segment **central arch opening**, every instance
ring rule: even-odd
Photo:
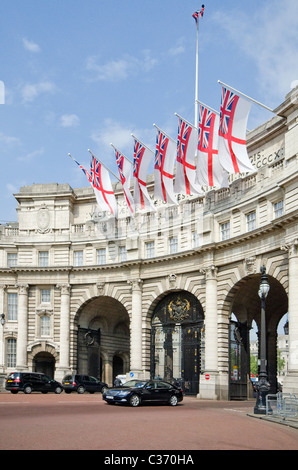
[[[154,310],[151,325],[151,378],[159,377],[168,381],[179,383],[187,394],[197,394],[199,390],[199,380],[201,364],[201,337],[203,326],[204,318],[202,306],[196,297],[191,293],[184,291],[169,293],[158,303]]]

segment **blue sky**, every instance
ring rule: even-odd
[[[132,159],[133,145],[131,132],[154,150],[155,140],[154,122],[175,139],[177,135],[177,113],[194,123],[196,25],[191,15],[204,3],[192,0],[28,0],[2,0],[0,23],[0,80],[5,88],[5,97],[0,97],[0,223],[17,220],[16,203],[13,194],[18,192],[21,186],[47,182],[68,183],[74,188],[88,185],[84,175],[68,156],[69,152],[83,165],[89,166],[90,156],[88,148],[113,171],[117,172],[111,143]],[[293,85],[298,83],[298,41],[297,32],[298,0],[249,0],[206,0],[204,17],[200,22],[199,67],[199,99],[217,110],[220,105],[220,87],[217,80],[224,82],[272,108],[280,104]],[[248,128],[252,129],[274,115],[253,104],[248,121]]]

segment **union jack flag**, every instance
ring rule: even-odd
[[[99,203],[104,211],[110,210],[111,214],[116,215],[117,211],[116,203],[114,193],[111,184],[108,172],[103,167],[101,163],[92,155],[91,158],[91,168],[92,184],[97,193],[97,199]]]
[[[209,149],[210,135],[213,140],[213,135],[214,123],[216,115],[210,110],[200,105],[199,118],[198,141],[198,149],[203,151]]]
[[[226,88],[222,87],[221,109],[220,120],[220,134],[227,135],[230,131],[232,127],[233,123],[234,116],[236,108],[239,98],[239,96],[234,93]]]
[[[195,19],[197,25],[199,17],[203,17],[204,9],[204,5],[202,5],[202,8],[199,12],[199,10],[193,13],[192,17]]]
[[[192,194],[201,194],[202,192],[195,182],[196,176],[195,155],[198,139],[197,129],[177,115],[179,119],[177,143],[177,158],[176,156],[177,164],[176,177],[174,186],[175,192],[188,195]]]
[[[155,159],[154,171],[155,175],[155,187],[154,191],[157,198],[161,198],[166,203],[171,201],[176,204],[176,199],[173,190],[173,182],[174,162],[176,154],[176,143],[168,137],[164,132],[157,128]]]
[[[151,202],[149,194],[146,185],[146,179],[148,167],[152,158],[152,151],[150,150],[138,140],[139,139],[134,138],[134,148],[133,171],[133,175],[135,179],[134,190],[134,196],[136,205],[143,209],[149,208],[150,210],[155,209]]]
[[[133,198],[130,191],[130,182],[131,164],[121,152],[115,148],[115,152],[116,160],[123,190],[126,201],[129,209],[132,215],[133,215],[135,210]]]
[[[164,162],[167,149],[169,141],[169,139],[165,134],[158,130],[156,140],[155,164],[155,169],[162,169],[164,165]]]
[[[192,132],[192,126],[180,118],[179,119],[178,129],[177,152],[177,161],[183,165],[189,165],[186,161],[186,157],[189,140]],[[189,166],[193,169],[195,169],[194,165]]]
[[[140,180],[139,179],[139,172],[143,156],[145,151],[145,147],[140,142],[135,139],[134,147],[134,151],[133,170],[133,176],[137,178],[141,184],[145,184],[145,182]]]
[[[200,105],[199,112],[198,146],[198,165],[197,172],[198,182],[203,185],[214,186],[227,187],[228,183],[227,174],[220,164],[218,156],[218,137],[219,117],[217,113],[202,105]]]
[[[79,167],[83,172],[87,178],[90,183],[92,184],[92,177],[90,173],[77,161],[73,158],[72,158]]]
[[[116,160],[118,168],[121,181],[122,185],[123,184],[127,181],[126,180],[124,173],[124,158],[125,158],[117,149],[116,152]]]
[[[253,171],[254,169],[248,157],[246,146],[246,124],[251,104],[247,101],[243,99],[237,94],[223,86],[222,89],[219,130],[218,132],[219,140],[219,154],[222,165],[227,171],[234,173],[239,173],[243,171]]]

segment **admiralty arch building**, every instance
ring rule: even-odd
[[[69,184],[37,184],[21,187],[15,197],[19,221],[0,226],[0,373],[2,380],[9,372],[27,370],[44,372],[58,380],[70,371],[95,376],[111,385],[118,374],[139,378],[161,377],[170,380],[179,379],[186,393],[202,399],[246,399],[251,397],[249,335],[254,321],[260,331],[261,305],[258,293],[262,267],[266,269],[270,286],[266,302],[266,343],[268,376],[272,394],[277,390],[277,327],[284,316],[288,322],[289,359],[283,385],[283,392],[298,394],[298,87],[290,91],[271,119],[247,134],[247,150],[256,172],[230,176],[229,188],[207,188],[202,196],[179,197],[179,205],[167,206],[155,200],[156,212],[139,213],[133,218],[129,217],[120,182],[114,185],[119,211],[118,219],[106,217],[97,206],[92,186],[73,189]],[[153,176],[148,176],[147,187],[153,198]]]

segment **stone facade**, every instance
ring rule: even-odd
[[[231,399],[231,389],[241,377],[236,365],[231,368],[230,318],[233,313],[247,333],[254,319],[260,325],[260,300],[258,296],[260,268],[264,265],[269,276],[270,290],[266,305],[268,366],[269,379],[273,390],[276,382],[276,328],[281,317],[288,312],[289,320],[289,358],[287,375],[284,379],[284,391],[298,393],[298,224],[297,220],[298,182],[297,174],[298,130],[298,116],[297,89],[293,89],[286,97],[270,121],[248,133],[247,142],[249,155],[256,168],[254,173],[230,176],[230,188],[216,189],[207,188],[203,197],[179,197],[179,206],[166,206],[155,200],[156,212],[139,214],[133,219],[129,217],[120,184],[114,185],[119,207],[119,220],[108,218],[98,207],[91,187],[73,189],[67,184],[38,184],[22,187],[16,196],[18,223],[0,226],[0,312],[5,315],[1,331],[0,365],[3,375],[15,370],[42,370],[60,380],[69,370],[99,376],[110,385],[117,373],[129,373],[137,377],[148,377],[164,370],[166,375],[181,379],[187,389],[186,367],[191,367],[197,383],[196,392],[200,398]],[[241,364],[243,386],[249,388],[249,368]],[[246,333],[242,331],[239,346],[247,354]],[[153,177],[148,177],[149,193],[153,195]],[[194,315],[190,319],[190,306]]]

